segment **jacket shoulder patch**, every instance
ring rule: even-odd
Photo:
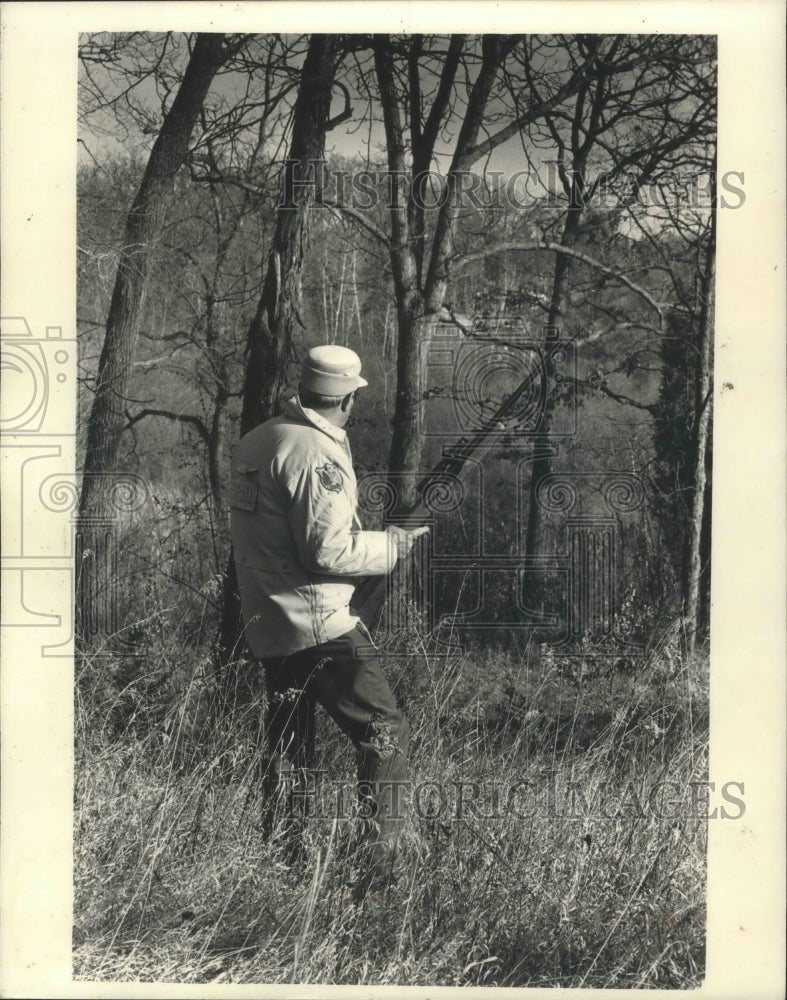
[[[340,493],[343,488],[343,477],[341,471],[335,463],[329,460],[322,466],[317,467],[316,470],[320,483],[327,491],[331,492]]]
[[[258,487],[256,482],[234,478],[231,480],[230,495],[230,506],[247,511],[254,511],[255,509]]]

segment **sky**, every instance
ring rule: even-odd
[[[368,101],[356,92],[352,96],[353,116],[349,121],[338,126],[328,134],[325,153],[349,157],[365,157],[368,149],[374,158],[384,160],[385,137],[382,123],[378,121],[370,123],[367,115]],[[125,132],[114,115],[105,110],[80,123],[80,137],[79,162],[89,162],[92,154],[98,161],[108,155],[124,153],[150,147],[154,136],[134,132]],[[526,167],[521,141],[517,135],[495,149],[485,163],[486,170],[501,172],[506,177]],[[216,78],[210,94],[220,96],[231,103],[242,97],[247,82],[240,73]],[[151,80],[146,78],[134,86],[131,96],[138,107],[154,114],[160,109],[160,99]],[[101,67],[92,63],[89,68],[94,80],[109,92],[115,93],[128,86],[128,79],[112,78]],[[438,157],[448,157],[452,148],[451,135],[441,135],[436,146]],[[184,67],[187,53],[181,36],[177,43],[178,65]],[[343,107],[342,93],[336,89],[331,110],[337,114]],[[338,80],[350,84],[350,73],[339,73]],[[297,67],[302,60],[296,56],[291,63]],[[80,67],[80,81],[84,82],[84,67]]]
[[[162,111],[162,97],[149,77],[140,80],[129,90],[129,99],[137,110],[137,117],[151,116],[153,126],[143,135],[127,112],[119,116],[112,108],[94,113],[81,122],[78,158],[82,164],[117,154],[124,155],[150,149]],[[528,143],[530,165],[524,151],[521,137],[517,133],[472,166],[475,172],[497,174],[505,181],[517,177],[517,187],[509,189],[515,204],[525,206],[551,192],[562,195],[554,164],[557,148],[548,141],[537,148]],[[356,92],[351,94],[353,113],[350,120],[335,127],[327,136],[326,153],[363,160],[368,156],[379,164],[386,164],[384,132],[381,121],[369,121],[369,100]],[[249,95],[249,76],[245,73],[230,73],[216,78],[211,89],[212,99],[223,103],[227,109],[238,108]],[[81,82],[85,82],[86,69],[103,93],[116,93],[129,87],[129,76],[117,67],[109,72],[104,64],[91,63],[81,67]],[[167,42],[164,66],[173,89],[177,86],[188,56],[186,35],[173,35]],[[453,123],[450,130],[442,132],[436,146],[436,168],[444,171],[453,148],[453,139],[459,123]],[[646,227],[655,232],[663,223],[663,214],[651,196],[645,218]],[[350,56],[337,79],[352,88],[356,75],[353,71],[354,56]],[[151,44],[140,37],[134,55],[136,59],[150,60],[155,52]],[[635,239],[641,237],[641,231],[628,220],[621,223],[623,233]],[[337,114],[345,106],[342,92],[338,87],[333,96],[332,113]],[[302,50],[287,58],[289,64],[298,68],[302,61]],[[434,82],[422,68],[422,87],[426,93]],[[284,137],[280,128],[274,131],[271,147]],[[548,51],[546,57],[560,59],[561,49]],[[501,103],[490,103],[491,114],[503,107]],[[475,67],[471,63],[466,79],[472,81]],[[260,73],[252,77],[252,87],[259,86]],[[274,155],[279,159],[285,155],[283,146]],[[287,97],[290,104],[294,98],[294,88]],[[113,36],[104,36],[99,42],[111,40]],[[130,125],[124,130],[123,121]],[[551,71],[557,66],[548,64]]]

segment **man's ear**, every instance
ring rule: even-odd
[[[342,399],[341,406],[341,411],[345,413],[348,409],[354,397],[354,393],[349,393]]]

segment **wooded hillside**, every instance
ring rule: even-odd
[[[480,425],[529,374],[533,384],[477,469],[468,469],[462,509],[435,511],[430,621],[437,626],[449,612],[468,614],[466,634],[504,642],[512,627],[523,637],[565,646],[590,631],[616,638],[615,615],[632,600],[642,626],[638,649],[656,624],[682,616],[689,646],[706,633],[708,620],[715,161],[715,55],[712,41],[701,37],[612,36],[304,36],[300,37],[137,35],[84,37],[81,47],[84,154],[79,171],[79,325],[82,348],[83,534],[106,508],[105,485],[119,471],[146,479],[151,495],[135,527],[124,528],[116,628],[140,615],[145,589],[178,603],[221,573],[224,593],[199,630],[219,629],[225,658],[237,647],[237,619],[228,553],[226,493],[231,448],[241,433],[271,414],[296,384],[298,360],[316,342],[344,343],[361,354],[370,383],[350,428],[359,473],[375,473],[397,493],[389,516],[416,500],[415,485],[456,438]],[[566,543],[571,518],[598,519],[601,533]],[[503,169],[488,170],[484,161],[501,148]],[[570,508],[543,491],[570,490]],[[480,552],[501,558],[479,568]],[[622,505],[604,499],[623,489]],[[339,131],[343,154],[330,151]],[[386,513],[371,503],[364,517]]]

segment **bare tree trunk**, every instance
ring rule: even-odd
[[[330,119],[331,94],[339,49],[339,35],[311,35],[308,52],[303,65],[300,86],[294,109],[292,138],[274,236],[261,296],[247,335],[247,355],[240,432],[241,436],[276,414],[287,378],[288,363],[294,359],[292,334],[294,323],[300,320],[300,273],[308,244],[311,209],[315,200],[319,178],[314,175],[316,164],[323,159],[326,132],[339,121]],[[224,586],[222,619],[218,639],[219,665],[225,666],[232,660],[239,646],[242,633],[241,612],[233,553],[230,552]],[[340,119],[350,116],[347,107]]]
[[[712,403],[712,347],[714,324],[714,293],[716,238],[716,211],[711,212],[709,245],[707,249],[702,284],[702,295],[699,328],[700,335],[693,450],[694,471],[685,554],[684,591],[683,598],[687,648],[693,652],[698,633],[706,623],[702,621],[701,608],[709,603],[703,601],[701,592],[703,581],[707,587],[708,574],[706,565],[709,555],[709,533],[707,529],[706,505],[709,500],[708,466]],[[715,189],[712,195],[715,204]]]
[[[102,512],[105,502],[101,473],[112,473],[115,469],[127,403],[128,391],[147,276],[150,246],[157,236],[175,176],[187,157],[189,140],[215,73],[225,59],[222,34],[202,34],[198,36],[181,85],[153,146],[142,181],[128,216],[97,375],[97,387],[89,419],[79,518]]]
[[[388,165],[391,172],[391,201],[389,206],[392,238],[390,254],[396,302],[398,335],[396,396],[392,421],[393,432],[388,465],[392,473],[417,471],[420,460],[420,442],[416,433],[418,424],[418,340],[415,329],[416,321],[423,311],[423,303],[418,284],[418,271],[409,218],[409,185],[407,181],[406,147],[400,97],[396,90],[393,56],[389,39],[385,36],[376,36],[374,49],[375,67],[382,105],[387,147]],[[399,501],[403,507],[411,505],[415,494],[406,484]]]
[[[534,451],[537,456],[532,463],[528,502],[525,541],[525,553],[529,556],[538,555],[542,524],[541,510],[536,498],[537,488],[540,481],[551,472],[551,458],[549,452],[541,446],[547,443],[555,407],[548,397],[541,423],[539,439],[534,444]],[[555,261],[552,290],[548,314],[545,346],[549,348],[550,342],[560,337],[563,314],[563,304],[570,265],[569,255],[557,253]],[[568,208],[560,243],[568,248],[575,244],[582,214],[582,205],[575,205]],[[534,610],[532,603],[540,599],[543,580],[540,573],[532,571],[526,575],[525,602]],[[547,362],[547,392],[551,373]]]
[[[364,345],[363,328],[358,290],[357,269],[357,252],[353,249],[352,256],[353,303],[358,331],[358,343],[362,349]]]
[[[216,300],[211,294],[206,301],[206,345],[212,373],[213,405],[210,415],[206,445],[208,480],[213,502],[214,538],[214,553],[217,564],[226,546],[226,533],[225,517],[227,499],[223,472],[226,467],[226,448],[227,442],[226,413],[230,395],[226,360],[221,349],[226,310],[224,301]]]
[[[88,423],[78,522],[78,545],[90,561],[80,565],[77,588],[77,632],[86,636],[88,632],[110,633],[117,627],[111,612],[105,616],[99,609],[107,605],[101,595],[111,595],[114,587],[114,557],[108,549],[108,528],[113,522],[111,475],[116,471],[133,364],[148,272],[150,246],[157,238],[176,174],[186,160],[191,135],[216,72],[227,57],[223,34],[198,34],[184,77],[151,151],[141,183],[128,215],[97,374],[96,390]]]
[[[397,304],[398,338],[396,390],[394,413],[392,421],[393,431],[389,459],[389,470],[395,474],[405,473],[406,478],[401,479],[398,491],[399,508],[407,509],[416,502],[415,483],[420,466],[423,442],[419,427],[421,412],[420,346],[429,334],[432,322],[423,312],[422,303],[413,296],[408,296],[403,305]]]
[[[393,179],[390,211],[392,240],[390,251],[398,320],[397,386],[389,464],[390,472],[404,475],[398,498],[403,509],[415,504],[415,482],[421,461],[423,439],[418,430],[422,402],[419,372],[420,347],[436,324],[448,285],[448,262],[454,247],[461,202],[457,195],[457,179],[479,157],[477,142],[487,101],[506,46],[495,36],[484,36],[482,65],[471,92],[447,179],[449,193],[440,211],[429,255],[426,260],[424,211],[411,197],[405,152],[404,129],[396,86],[390,42],[378,38],[375,47],[375,65],[383,108],[389,166]],[[452,36],[450,52],[432,112],[423,124],[419,113],[411,111],[411,132],[413,136],[413,177],[429,168],[440,119],[445,109],[463,44],[463,36]]]
[[[333,322],[333,341],[346,345],[346,337],[344,333],[339,331],[342,329],[341,318],[344,297],[345,285],[346,255],[342,254],[342,268],[339,282],[339,286],[336,305]]]
[[[327,332],[329,328],[328,313],[329,315],[329,297],[331,293],[327,278],[328,271],[327,254],[327,244],[323,254],[322,279],[321,287],[322,309],[322,315],[323,319],[322,328]],[[332,307],[332,296],[331,298],[331,309]]]
[[[279,210],[261,298],[247,335],[247,360],[240,431],[243,435],[276,413],[287,376],[287,364],[293,357],[292,329],[296,321],[300,322],[299,276],[307,248],[311,209],[314,203],[319,177],[315,176],[316,164],[323,158],[326,131],[335,124],[329,120],[332,87],[339,46],[339,35],[313,35],[302,70],[300,87],[294,111],[292,138]]]

